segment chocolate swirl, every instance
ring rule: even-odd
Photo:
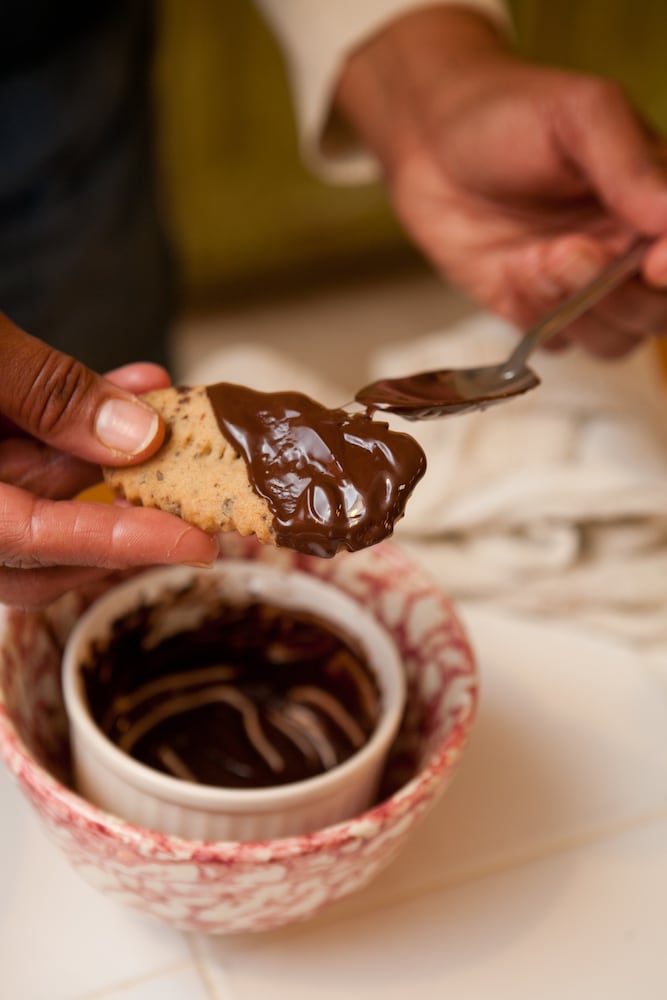
[[[207,393],[221,432],[245,460],[253,489],[266,500],[274,518],[273,529],[277,544],[313,555],[331,557],[341,548],[353,551],[375,544],[392,534],[395,522],[402,517],[410,495],[426,470],[426,459],[420,446],[409,435],[390,430],[387,424],[364,414],[351,414],[341,409],[329,409],[298,392],[264,393],[233,384],[221,383],[207,387]]]
[[[114,624],[111,640],[96,650],[82,672],[92,716],[105,734],[125,752],[146,765],[180,779],[222,787],[262,787],[303,780],[339,765],[364,745],[377,724],[380,696],[376,681],[365,662],[347,640],[313,618],[265,604],[222,605],[195,630],[184,630],[155,641],[154,610],[143,606]]]

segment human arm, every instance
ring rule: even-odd
[[[608,80],[531,64],[517,57],[490,20],[461,7],[436,5],[397,18],[350,54],[341,74],[337,95],[338,108],[379,161],[393,206],[408,232],[438,268],[485,306],[524,328],[589,279],[638,232],[659,238],[645,260],[642,281],[633,279],[567,333],[601,355],[622,354],[645,334],[667,331],[667,300],[661,291],[667,284],[667,183],[664,167],[665,143],[654,135],[617,86]]]
[[[128,465],[154,454],[164,437],[164,427],[156,414],[133,394],[168,385],[168,375],[155,365],[133,364],[102,378],[72,359],[28,335],[0,314],[0,573],[0,602],[25,607],[41,606],[72,587],[109,570],[159,563],[185,562],[208,563],[214,559],[218,548],[214,539],[177,518],[157,511],[77,502],[70,498],[101,478],[99,465]]]
[[[304,162],[316,173],[332,182],[358,183],[378,178],[378,164],[374,155],[336,113],[335,93],[347,58],[397,19],[427,7],[456,7],[474,11],[492,24],[503,34],[510,34],[511,26],[505,0],[434,0],[429,4],[421,0],[312,0],[254,0],[281,44],[290,81],[300,147]]]
[[[364,0],[333,5],[305,0],[257,0],[282,42],[292,81],[302,153],[313,169],[332,181],[362,182],[383,173],[393,205],[410,236],[439,270],[485,306],[525,328],[589,279],[639,232],[658,237],[667,231],[665,146],[612,81],[530,64],[511,52],[503,0]],[[667,310],[662,290],[667,284],[667,246],[662,238],[645,260],[642,281],[633,279],[559,339],[560,344],[576,338],[594,352],[611,356],[624,353],[648,334],[667,330]]]

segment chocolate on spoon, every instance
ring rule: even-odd
[[[525,362],[538,346],[563,329],[639,269],[650,241],[642,238],[633,243],[625,253],[618,257],[594,279],[550,313],[524,335],[508,359],[498,364],[458,369],[447,369],[417,373],[402,377],[381,379],[359,390],[354,399],[370,412],[377,410],[393,413],[410,420],[422,420],[482,409],[513,398],[539,385],[540,379]]]

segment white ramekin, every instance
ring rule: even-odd
[[[304,572],[246,560],[222,560],[212,568],[166,567],[145,572],[107,591],[78,621],[66,644],[63,660],[63,692],[71,729],[72,758],[77,789],[87,800],[130,822],[168,834],[200,840],[257,841],[313,832],[363,812],[374,800],[386,755],[399,726],[406,696],[402,659],[384,627],[354,599],[333,585]],[[112,743],[95,724],[87,705],[80,668],[90,657],[93,643],[108,641],[114,621],[143,604],[158,605],[162,599],[194,583],[202,583],[201,619],[206,615],[207,605],[223,599],[236,602],[263,601],[288,609],[310,612],[340,628],[361,647],[377,680],[381,696],[381,716],[368,742],[344,763],[316,777],[276,787],[253,789],[221,788],[195,784],[165,775],[131,758]],[[192,628],[191,619],[183,627]]]

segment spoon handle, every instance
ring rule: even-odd
[[[529,356],[537,347],[575,320],[639,269],[644,256],[652,240],[642,237],[633,242],[625,252],[610,263],[599,275],[552,311],[525,333],[503,368],[508,374],[521,369]]]

